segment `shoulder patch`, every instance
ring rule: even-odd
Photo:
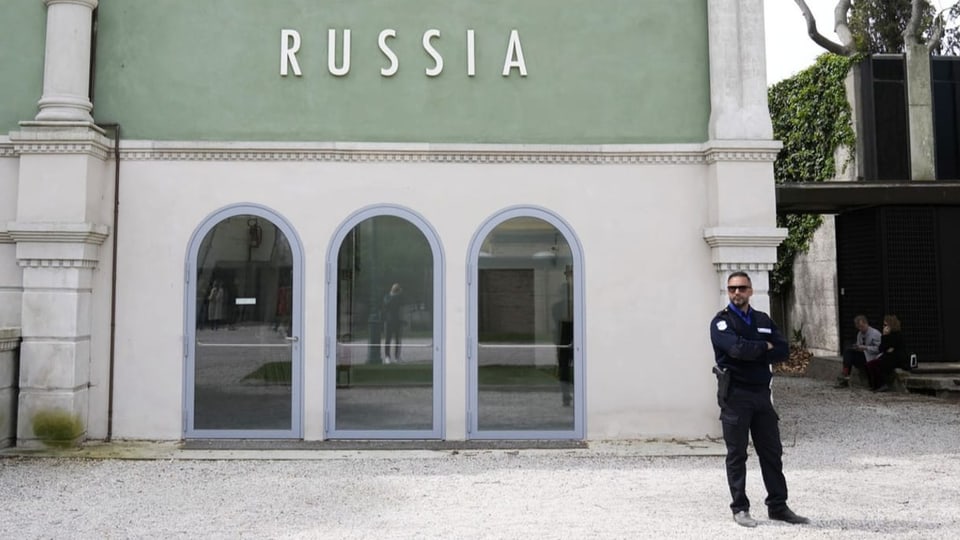
[[[723,320],[721,320],[716,323],[717,330],[721,331],[725,331],[727,328],[727,322]]]

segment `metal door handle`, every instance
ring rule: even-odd
[[[288,336],[284,338],[285,340],[293,342],[297,342],[299,341],[299,337],[297,336]]]

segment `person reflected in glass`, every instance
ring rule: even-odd
[[[382,310],[384,322],[384,364],[396,363],[400,361],[400,351],[402,335],[402,319],[401,315],[403,296],[403,291],[399,283],[394,283],[387,294],[383,298]],[[391,360],[390,347],[392,341],[394,345],[393,355]]]
[[[561,394],[561,400],[562,406],[567,407],[571,406],[573,381],[572,372],[573,350],[573,324],[569,310],[567,298],[563,298],[553,304],[552,313],[555,324],[555,339],[558,368],[558,376]],[[563,291],[566,297],[566,287]]]
[[[219,279],[214,281],[207,296],[207,317],[211,330],[218,330],[222,320],[224,319],[225,303],[225,293],[222,283]]]

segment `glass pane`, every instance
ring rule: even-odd
[[[237,215],[221,221],[206,235],[198,250],[196,316],[194,429],[229,430],[288,430],[292,428],[292,341],[288,340],[292,309],[292,256],[288,240],[280,229],[265,219],[251,215]]]
[[[498,226],[489,234],[481,248],[478,266],[478,429],[492,431],[521,430],[546,431],[574,430],[573,397],[573,273],[570,245],[554,226],[538,218],[523,217],[508,220]]]
[[[391,216],[376,216],[360,223],[347,235],[340,247],[338,258],[338,301],[336,358],[337,370],[335,425],[337,430],[433,430],[433,257],[428,241],[417,227],[402,218]]]

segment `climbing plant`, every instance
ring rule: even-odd
[[[855,141],[850,108],[845,92],[844,80],[852,64],[859,60],[828,53],[820,56],[813,66],[769,88],[768,99],[775,137],[784,143],[774,165],[776,183],[824,181],[833,178],[837,172],[836,151],[839,147],[853,148]],[[788,228],[788,236],[778,249],[778,260],[770,277],[771,292],[781,294],[789,290],[793,281],[793,264],[797,255],[806,251],[815,232],[822,222],[821,215],[778,214],[778,226]]]

